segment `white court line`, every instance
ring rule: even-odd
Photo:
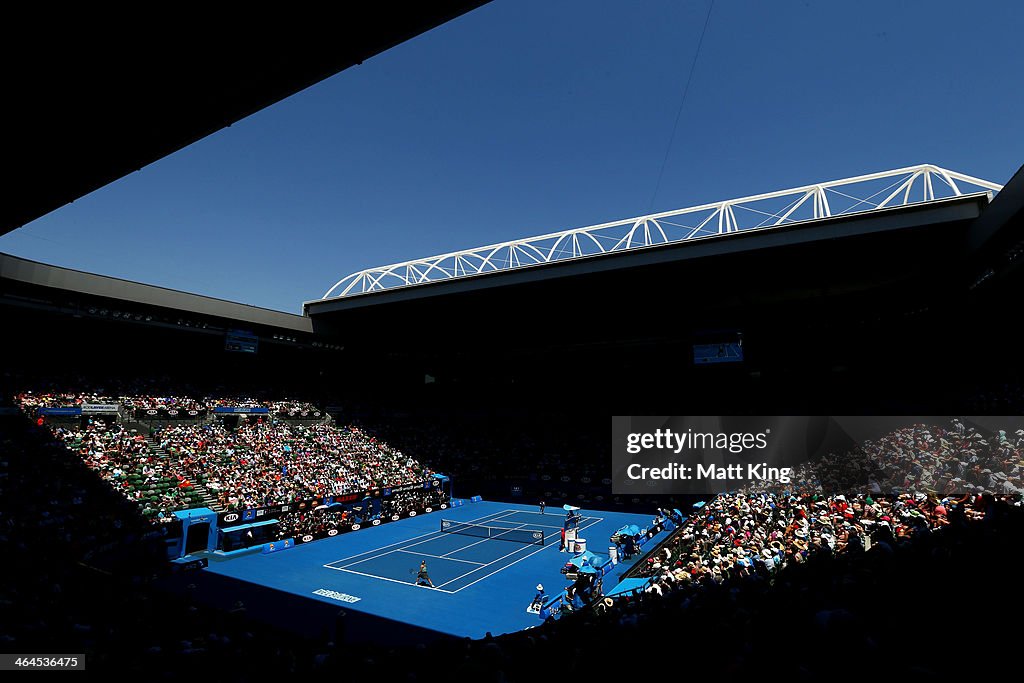
[[[325,565],[325,567],[335,570],[359,575],[380,580],[384,580],[406,586],[417,587],[415,583],[406,582],[394,579],[356,571],[338,567],[329,567]],[[434,586],[433,590],[437,590],[445,593],[452,594],[455,592],[451,591],[447,591]],[[432,588],[429,586],[421,586],[427,588]]]
[[[323,565],[324,567],[335,568],[331,565],[341,562],[344,562],[363,555],[368,555],[381,550],[387,548],[404,544],[416,539],[436,535],[440,538],[443,534],[438,530],[416,536],[400,541],[392,543],[355,555],[339,559]],[[501,512],[491,513],[466,523],[475,523],[497,514],[499,518],[517,512],[513,510],[506,510]],[[349,564],[355,564],[359,562],[354,563],[350,562]]]
[[[434,535],[441,536],[442,532],[437,530],[409,538],[405,540],[392,543],[355,555],[345,558],[323,565],[328,566],[340,562],[350,560],[353,558],[371,554],[387,548],[404,544],[416,539]],[[488,514],[466,523],[476,523],[485,520],[489,517],[497,515],[496,519],[506,516],[515,512],[506,510]],[[494,520],[486,520],[488,521],[496,521]]]
[[[474,546],[489,540],[497,540],[492,537],[488,537],[481,540],[462,547],[456,549],[447,553],[442,557],[446,557],[452,553],[458,552]],[[526,525],[521,523],[517,528],[508,530],[515,530]],[[504,528],[502,527],[493,527],[496,528]],[[447,558],[450,559],[456,559],[454,558]],[[487,564],[485,563],[478,563],[481,564]]]
[[[403,548],[396,548],[380,554],[369,557],[364,558],[353,562],[348,562],[341,567],[347,567],[364,562],[379,558],[396,551],[417,546],[423,544],[428,543],[444,536],[443,532],[439,531],[435,532],[431,532],[431,534],[425,534],[424,536],[428,535],[437,534],[439,535],[427,539],[403,546]],[[413,540],[416,538],[420,538],[423,536],[419,536],[407,540]],[[376,549],[368,552],[376,552],[376,550],[380,550],[381,548]],[[357,555],[352,557],[361,557]],[[400,545],[398,544],[389,544],[392,545]],[[408,541],[403,542],[408,544]],[[362,553],[365,555],[369,553]],[[382,547],[388,547],[387,545]],[[346,559],[352,559],[351,557]]]
[[[519,548],[514,551],[489,562],[482,566],[485,567],[492,565],[499,561],[517,553],[525,548]],[[479,566],[478,568],[467,573],[459,576],[440,585],[442,586],[447,585],[459,579],[469,575],[481,569]],[[604,520],[602,518],[591,518],[595,520],[592,524],[582,528],[585,529],[590,527]],[[540,549],[523,557],[528,557],[544,549],[549,547],[553,547],[553,544],[549,545],[546,545]],[[503,567],[487,575],[490,576],[505,568]],[[504,567],[510,566],[521,560],[517,560],[513,562]],[[484,540],[502,540],[500,539],[493,539],[489,538]],[[530,546],[524,546],[527,548]],[[472,582],[476,583],[477,581]],[[487,578],[486,576],[483,578]]]
[[[457,558],[452,558],[444,556],[434,555],[424,553],[414,552],[402,549],[397,549],[390,552],[400,552],[425,557],[430,557],[439,559],[443,559],[460,562],[474,564],[482,566],[486,566],[486,563],[464,560]]]
[[[529,545],[526,546],[517,548],[517,549],[492,561],[465,574],[456,577],[439,585],[442,586],[447,585],[462,578],[478,571],[481,569],[491,565],[519,552],[525,548],[529,549]],[[492,540],[491,538],[486,540]]]
[[[343,567],[338,567],[332,566],[334,563],[349,560],[360,555],[353,556],[322,565],[326,568],[341,571],[379,580],[383,580],[408,586],[430,588],[448,594],[455,594],[485,579],[490,577],[519,562],[540,552],[553,546],[553,544],[543,547],[505,565],[488,574],[485,575],[454,591],[446,590],[440,587],[416,586],[416,584],[390,578],[353,570]],[[494,517],[490,521],[494,521],[514,513],[539,515],[541,513],[518,510],[506,510],[498,512],[492,513],[464,523],[475,523],[483,521],[489,517]],[[482,568],[485,568],[521,551],[524,548],[520,548],[514,551],[485,564],[482,564],[474,570],[441,584],[441,586],[447,585],[455,581],[478,571]],[[443,532],[437,531],[409,538],[405,541],[401,541],[389,544],[373,550],[362,553],[363,556],[392,546],[400,545],[409,541],[437,534],[436,538],[443,536]],[[350,563],[348,566],[396,552],[404,551],[403,547],[368,558]],[[581,531],[591,527],[603,521],[603,518],[590,518],[588,517],[583,520],[593,522],[585,526],[579,527]],[[435,539],[429,539],[408,547],[412,547]],[[451,558],[445,557],[441,559],[448,559],[458,561],[464,561],[456,558]],[[501,540],[499,539],[487,538],[482,540]],[[460,550],[465,548],[471,546],[463,546]],[[530,523],[524,523],[523,526]]]
[[[542,551],[554,546],[552,545],[543,547],[508,564],[503,566],[492,572],[454,591],[450,591],[452,594],[457,593],[495,574],[500,572],[517,563]],[[601,518],[591,518],[595,520],[594,523],[582,528],[584,530],[591,527],[604,520]],[[447,585],[450,582],[441,585]],[[474,573],[469,571],[469,574]]]

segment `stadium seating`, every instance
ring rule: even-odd
[[[171,520],[173,511],[200,507],[207,492],[216,498],[215,508],[246,509],[393,486],[420,481],[432,475],[432,470],[356,426],[340,428],[328,423],[295,424],[269,419],[250,420],[233,429],[217,423],[171,423],[154,429],[148,438],[122,425],[89,419],[85,426],[51,423],[55,434],[116,489],[138,504],[146,517],[158,521]],[[311,403],[296,400],[262,401],[245,395],[197,400],[173,396],[120,396],[115,399],[96,392],[22,392],[14,398],[23,411],[34,416],[38,408],[73,407],[88,403],[111,403],[150,409],[170,407],[212,409],[219,406],[264,407],[279,413],[316,410]]]

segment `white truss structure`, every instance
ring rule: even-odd
[[[549,263],[602,255],[633,249],[719,236],[754,229],[764,229],[819,219],[957,197],[972,193],[1001,191],[1001,185],[927,164],[801,187],[557,232],[363,270],[341,279],[325,293],[322,299],[338,298]]]

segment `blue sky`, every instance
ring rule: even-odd
[[[368,267],[609,220],[927,162],[1003,184],[1024,162],[1024,54],[1019,47],[1024,5],[1008,2],[740,2],[716,1],[671,147],[668,143],[709,4],[708,0],[573,1],[498,0],[392,49],[68,205],[0,239],[0,250],[40,261],[298,313],[303,300],[317,298],[343,275]]]

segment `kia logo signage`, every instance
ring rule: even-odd
[[[339,530],[335,529],[330,529],[327,533],[328,536],[332,537],[337,535]],[[355,529],[355,527],[352,528]]]
[[[235,513],[230,513],[224,516],[224,523],[230,523],[239,520],[239,515]]]
[[[168,410],[168,415],[174,416],[178,414],[178,410],[174,409],[170,409],[172,410]]]
[[[381,523],[380,519],[374,519],[372,522],[373,526],[376,526],[380,524]]]
[[[425,508],[425,513],[430,513],[434,510],[430,507],[426,507],[428,508]]]
[[[353,524],[351,527],[352,531],[358,531],[361,527],[361,525],[359,524]]]
[[[410,511],[409,516],[412,517],[416,516],[417,514],[418,513],[414,510],[412,511]]]
[[[150,409],[145,412],[149,415],[156,415],[158,411],[154,409]]]
[[[308,534],[302,537],[302,541],[305,543],[311,542],[313,540],[313,536]]]
[[[187,411],[190,416],[194,416],[198,415],[198,411],[194,410]]]
[[[447,509],[447,504],[442,503],[440,506],[441,509]]]
[[[400,515],[396,514],[391,516],[392,521],[397,521],[399,518],[400,520]],[[375,522],[377,521],[376,519]]]

